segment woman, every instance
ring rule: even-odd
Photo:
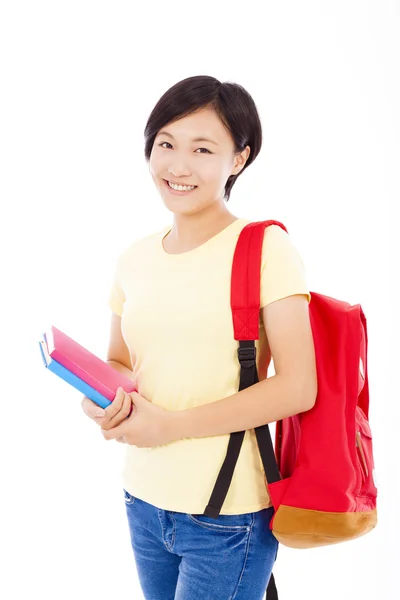
[[[261,278],[260,338],[256,343],[260,382],[238,393],[239,371],[230,304],[230,283],[233,254],[240,231],[250,220],[234,216],[226,206],[235,181],[259,154],[262,138],[261,124],[253,99],[240,85],[221,82],[212,77],[198,76],[178,82],[161,97],[150,115],[145,130],[145,154],[153,180],[167,209],[173,214],[173,224],[130,244],[118,260],[109,302],[112,315],[108,360],[116,369],[129,375],[136,383],[138,393],[119,390],[113,403],[103,412],[85,396],[82,403],[85,412],[101,426],[104,438],[127,443],[124,473],[124,494],[133,550],[141,586],[146,600],[261,600],[264,596],[279,547],[268,526],[273,512],[253,428],[310,409],[316,398],[316,377],[314,349],[308,311],[309,295],[303,264],[287,233],[275,224],[265,230]],[[227,450],[230,432],[247,430],[230,488],[218,519],[203,515]],[[266,358],[269,348],[274,361],[275,375],[266,379]]]

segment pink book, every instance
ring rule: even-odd
[[[112,402],[120,386],[127,392],[137,391],[134,383],[131,379],[115,370],[114,368],[82,346],[77,342],[55,327],[53,325],[44,335],[47,345],[49,356],[96,390]]]

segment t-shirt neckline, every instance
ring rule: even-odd
[[[162,231],[159,240],[159,247],[162,254],[166,257],[171,257],[172,259],[180,257],[191,256],[200,252],[207,248],[211,245],[218,241],[220,237],[224,235],[236,226],[241,223],[247,220],[244,218],[238,218],[223,229],[219,232],[206,241],[195,248],[184,252],[178,253],[170,253],[165,250],[163,244],[163,240],[172,229],[172,225],[166,226]]]

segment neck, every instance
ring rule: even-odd
[[[181,248],[189,248],[203,243],[218,233],[237,219],[237,218],[224,207],[212,211],[191,215],[187,215],[175,214],[172,228],[168,235],[169,243]]]

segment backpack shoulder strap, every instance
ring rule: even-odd
[[[281,222],[273,220],[253,222],[245,226],[241,232],[237,243],[233,259],[231,289],[231,303],[234,331],[234,339],[239,340],[254,340],[259,339],[258,321],[260,306],[260,282],[262,250],[265,229],[271,225],[277,225],[287,232],[286,228]]]

